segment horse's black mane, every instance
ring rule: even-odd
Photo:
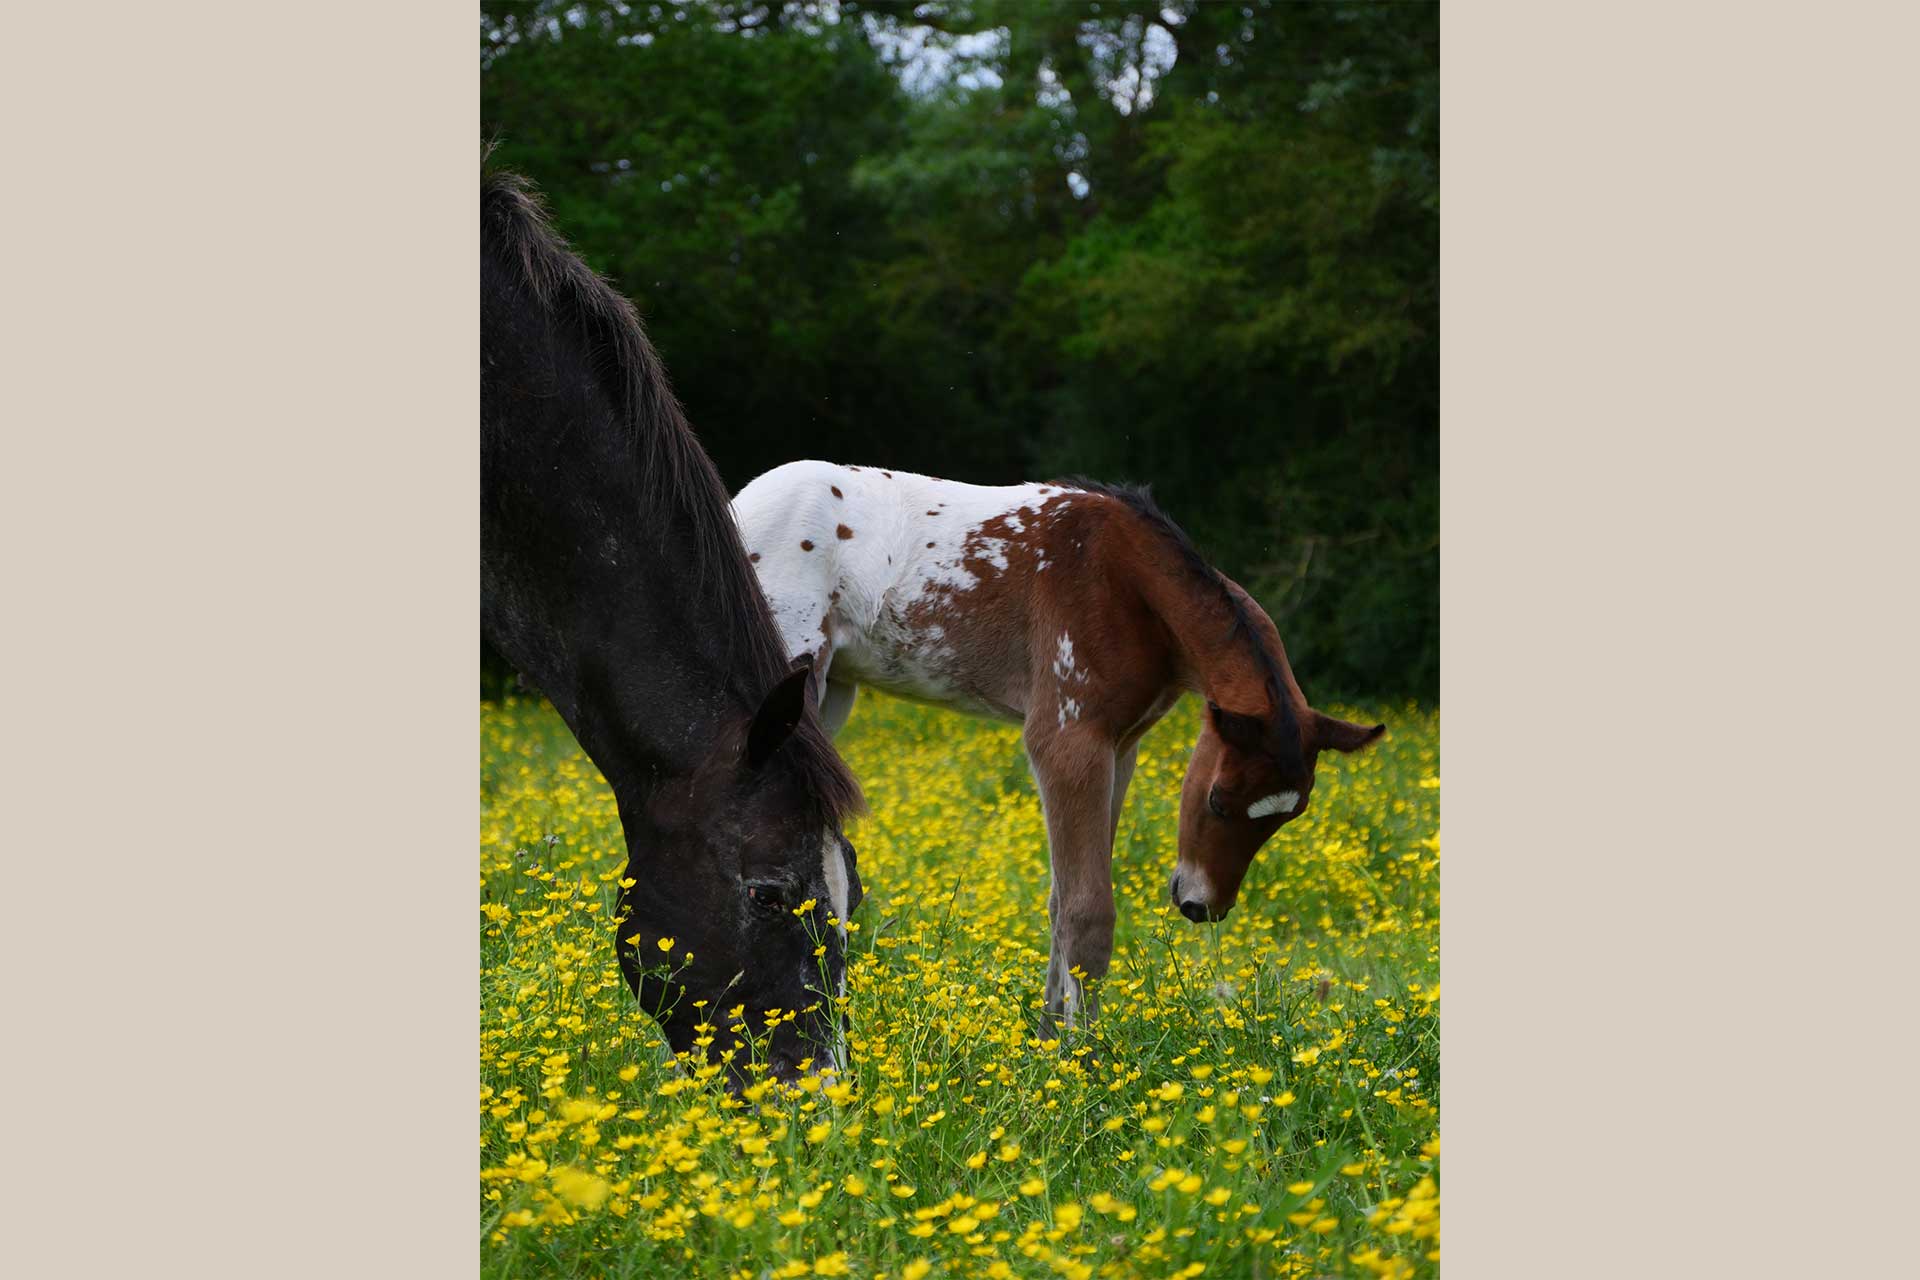
[[[688,427],[665,370],[644,331],[632,303],[584,264],[550,223],[540,198],[518,174],[482,170],[482,225],[490,225],[503,249],[516,261],[535,300],[558,317],[576,322],[594,351],[609,394],[628,417],[643,491],[641,501],[673,503],[677,494],[688,499],[677,503],[694,528],[698,572],[703,584],[718,571],[725,577],[728,543],[738,541],[727,508],[728,497],[703,449]],[[738,590],[723,590],[722,596],[738,601]],[[735,576],[748,572],[743,561]]]
[[[533,299],[562,323],[573,323],[592,352],[606,391],[625,418],[640,490],[637,504],[676,516],[692,534],[697,597],[713,610],[731,648],[728,662],[748,678],[744,683],[757,698],[790,672],[790,664],[731,513],[729,492],[689,425],[632,303],[586,265],[552,226],[539,196],[520,175],[488,168],[483,150],[481,198],[483,244],[492,241],[518,268]],[[836,823],[864,810],[858,784],[814,719],[804,718],[781,753],[798,769],[803,782]]]
[[[1053,483],[1107,496],[1123,504],[1135,517],[1158,535],[1195,582],[1202,585],[1215,595],[1230,617],[1231,638],[1244,644],[1255,654],[1266,679],[1268,693],[1282,723],[1293,723],[1291,704],[1283,694],[1285,683],[1275,658],[1262,641],[1243,597],[1230,590],[1225,579],[1201,553],[1184,530],[1157,506],[1147,485],[1110,484],[1074,476]]]

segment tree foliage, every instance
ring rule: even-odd
[[[866,462],[987,483],[1077,473],[1146,483],[1224,570],[1251,589],[1275,616],[1310,694],[1434,696],[1438,679],[1438,11],[1422,3],[1268,3],[823,0],[817,3],[487,3],[482,12],[482,122],[499,162],[533,178],[576,248],[638,303],[696,428],[731,487],[794,457]]]

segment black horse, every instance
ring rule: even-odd
[[[730,514],[728,492],[687,424],[633,307],[566,247],[523,180],[482,168],[481,255],[482,627],[488,642],[549,698],[612,788],[628,846],[627,888],[615,923],[616,952],[626,980],[678,1052],[711,1034],[710,1059],[731,1048],[732,1081],[747,1077],[728,1011],[742,1004],[754,1035],[774,1013],[780,1020],[766,1045],[773,1073],[792,1079],[804,1059],[840,1059],[844,1023],[832,1006],[844,976],[844,922],[862,894],[842,825],[862,807],[857,785],[817,724],[806,667],[791,668]]]

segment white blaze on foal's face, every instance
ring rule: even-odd
[[[1256,819],[1276,814],[1291,814],[1297,806],[1300,798],[1298,791],[1283,791],[1263,798],[1253,803],[1247,810],[1247,818]]]

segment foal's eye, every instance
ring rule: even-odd
[[[1207,796],[1207,804],[1214,816],[1224,818],[1228,816],[1226,809],[1221,799],[1218,787],[1210,787]]]

